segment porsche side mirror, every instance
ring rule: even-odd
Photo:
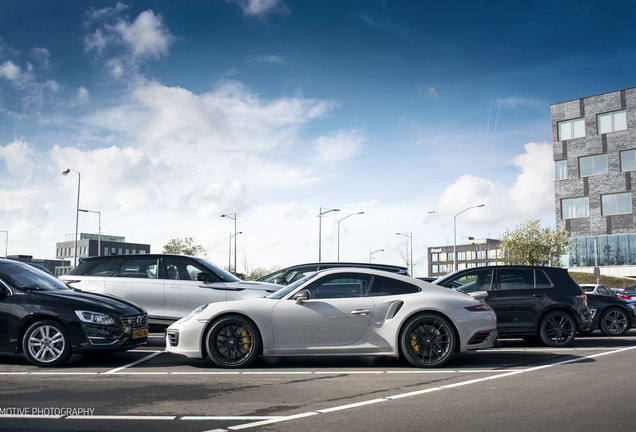
[[[305,289],[306,290],[302,290],[296,294],[293,298],[295,300],[296,304],[301,304],[305,301],[306,301],[310,299],[310,293],[309,291]]]

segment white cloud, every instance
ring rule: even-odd
[[[513,225],[525,222],[530,219],[543,219],[544,223],[549,221],[553,224],[554,214],[553,191],[554,169],[552,157],[552,146],[548,143],[529,143],[524,146],[525,152],[516,156],[510,163],[517,166],[520,171],[513,183],[508,185],[485,178],[478,177],[471,175],[464,175],[448,186],[436,204],[435,210],[452,215],[470,206],[477,205],[484,203],[485,207],[476,211],[467,212],[462,218],[494,225],[498,224]]]
[[[1,64],[0,65],[0,76],[10,81],[18,81],[22,75],[22,72],[20,67],[14,64],[11,60],[8,60]]]
[[[289,9],[283,0],[225,0],[237,4],[242,10],[245,16],[262,18],[270,14],[275,13],[285,15],[289,13]]]
[[[141,13],[132,21],[120,15],[126,9],[119,4],[113,8],[92,11],[88,14],[87,27],[96,26],[98,27],[84,37],[85,52],[95,54],[97,58],[102,60],[113,77],[120,78],[129,73],[135,73],[140,65],[147,61],[159,59],[168,55],[170,46],[176,39],[169,31],[163,22],[161,15],[156,14],[151,10],[147,10]]]
[[[318,162],[333,162],[348,159],[353,157],[360,153],[364,139],[360,130],[342,131],[325,136],[320,137],[315,140],[315,156],[311,158]]]
[[[33,149],[25,142],[21,140],[17,140],[5,146],[0,146],[0,160],[4,160],[7,167],[8,172],[13,175],[20,173],[30,173],[33,169],[34,164],[31,157]]]

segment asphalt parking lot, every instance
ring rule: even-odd
[[[192,360],[164,352],[163,339],[153,334],[149,344],[133,351],[114,354],[74,356],[64,368],[45,369],[33,367],[21,356],[0,355],[0,422],[2,430],[171,430],[223,431],[236,430],[274,431],[453,430],[506,430],[513,427],[519,430],[597,430],[595,426],[632,431],[636,424],[630,409],[636,383],[636,328],[625,336],[611,339],[598,334],[577,339],[572,348],[551,348],[529,345],[520,340],[505,340],[497,348],[455,357],[441,369],[418,369],[392,358],[292,358],[260,359],[249,369],[227,370],[215,368],[206,360]]]

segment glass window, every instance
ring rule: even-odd
[[[478,291],[487,291],[491,289],[492,274],[492,270],[488,269],[478,269],[480,270],[468,271],[441,284],[448,288],[454,288],[462,292],[468,293]]]
[[[367,297],[371,278],[372,277],[353,273],[351,274],[339,274],[325,277],[313,284],[308,289],[310,292],[310,299],[344,298],[361,297]]]
[[[438,265],[432,265],[432,273],[437,273],[439,272],[438,267]]]
[[[153,258],[143,259],[144,258],[125,260],[119,271],[119,277],[132,277],[137,278],[158,279],[158,271],[157,259]]]
[[[482,260],[487,258],[487,255],[485,250],[481,250],[477,251],[477,259],[478,259]]]
[[[559,180],[567,179],[567,160],[560,160],[555,162],[556,168],[556,179]]]
[[[447,253],[440,253],[439,256],[439,261],[445,262],[448,261],[447,257]]]
[[[632,212],[631,196],[630,192],[623,193],[602,195],[601,198],[602,211],[602,215],[627,214]]]
[[[541,270],[535,270],[535,287],[538,288],[552,288],[552,284],[550,280],[546,274]]]
[[[621,171],[629,171],[636,170],[636,150],[632,149],[632,150],[621,151],[620,153]]]
[[[466,259],[466,252],[462,251],[457,253],[457,259],[463,261],[467,260]]]
[[[589,217],[589,197],[578,197],[580,198],[561,199],[561,211],[562,219],[568,219],[584,217]]]
[[[499,271],[499,290],[524,289],[534,289],[534,269],[505,269]]]
[[[597,123],[598,133],[601,134],[618,131],[625,130],[627,129],[626,114],[626,110],[621,110],[623,111],[618,111],[607,113],[597,115]]]
[[[185,280],[196,281],[199,273],[205,272],[209,274],[212,273],[202,266],[186,257],[164,257],[165,268],[166,272],[166,279],[177,280]]]
[[[575,119],[559,122],[558,123],[558,140],[562,141],[585,136],[585,125],[584,118]]]
[[[431,255],[431,260],[434,261],[439,261],[439,254],[435,253]]]
[[[397,295],[415,293],[420,291],[419,287],[406,282],[395,280],[390,278],[380,277],[376,276],[373,282],[370,295],[373,296],[380,296]]]
[[[607,156],[606,154],[599,154],[601,155],[588,156],[579,158],[579,173],[580,177],[584,177],[588,176],[606,174],[608,173]]]

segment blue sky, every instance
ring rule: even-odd
[[[550,104],[633,86],[636,55],[635,5],[630,1],[581,1],[489,2],[228,0],[168,1],[0,1],[0,230],[9,231],[8,253],[53,258],[56,242],[75,229],[77,175],[60,176],[66,167],[81,173],[80,207],[102,212],[102,233],[125,236],[128,241],[149,243],[157,253],[170,238],[191,236],[207,249],[210,261],[226,263],[232,222],[219,216],[223,213],[238,214],[238,266],[240,271],[318,260],[318,209],[340,208],[322,218],[322,260],[337,259],[338,221],[352,213],[365,212],[340,222],[340,260],[367,261],[372,250],[377,261],[404,265],[406,239],[395,232],[413,233],[415,274],[426,274],[426,247],[452,243],[452,215],[474,204],[487,204],[459,216],[457,236],[499,237],[503,231],[535,218],[553,227],[554,217]],[[95,215],[81,213],[80,232],[97,232]]]

